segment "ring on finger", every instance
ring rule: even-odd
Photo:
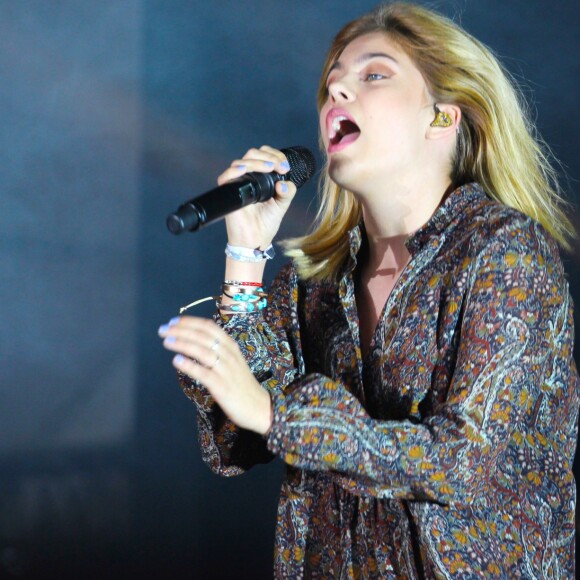
[[[217,338],[215,338],[210,348],[213,351],[217,351],[219,347],[220,343],[219,339]]]

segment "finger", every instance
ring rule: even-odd
[[[262,146],[260,149],[254,148],[248,150],[242,158],[233,161],[228,169],[218,176],[218,185],[221,185],[248,172],[261,172],[265,173],[275,171],[281,174],[285,174],[290,170],[290,166],[284,154],[280,151],[269,146]]]
[[[163,346],[169,350],[177,352],[184,352],[197,358],[196,354],[200,348],[206,352],[210,352],[216,355],[220,355],[225,352],[232,354],[236,352],[236,347],[232,348],[232,344],[228,344],[216,337],[212,338],[205,335],[188,332],[181,332],[177,331],[171,333],[164,337]]]
[[[170,350],[186,352],[186,349],[201,348],[214,353],[227,351],[230,355],[235,355],[239,350],[237,343],[219,326],[213,320],[196,317],[184,316],[174,318],[167,324],[160,327],[157,332],[164,340],[164,346]]]
[[[241,162],[245,162],[251,160],[260,160],[272,163],[276,169],[285,170],[289,169],[287,159],[283,152],[277,149],[267,145],[265,145],[258,148],[250,148],[243,157]]]
[[[259,150],[263,154],[268,155],[267,159],[274,162],[276,171],[283,174],[290,170],[290,166],[287,158],[283,152],[275,148],[271,147],[267,145],[263,145]]]
[[[218,176],[217,180],[217,184],[220,186],[226,183],[243,175],[249,171],[253,171],[253,169],[248,169],[246,164],[239,160],[233,161],[231,166]]]
[[[194,342],[177,338],[173,336],[169,336],[163,342],[163,346],[168,350],[185,356],[196,361],[207,368],[212,369],[217,368],[218,365],[225,366],[229,365],[231,361],[231,354],[228,350],[222,349],[216,349],[198,342]]]
[[[220,185],[232,179],[237,178],[246,173],[253,172],[267,173],[275,170],[281,173],[286,173],[289,169],[288,163],[273,156],[264,154],[259,156],[259,154],[252,157],[246,157],[234,160],[226,170],[218,176],[218,184]]]
[[[159,332],[160,336],[164,336],[170,333],[181,331],[194,331],[204,333],[217,333],[217,335],[225,335],[224,331],[211,319],[184,315],[172,318],[167,324],[163,325],[159,328]]]
[[[196,381],[197,381],[207,388],[214,397],[217,391],[219,391],[219,380],[216,376],[213,370],[186,357],[179,354],[173,358],[172,363],[174,367]]]
[[[291,181],[279,181],[275,184],[276,196],[282,200],[287,201],[291,201],[296,193],[297,191],[296,185]]]

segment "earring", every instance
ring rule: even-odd
[[[430,125],[432,127],[442,127],[444,128],[449,127],[454,123],[450,115],[442,111],[438,108],[437,104],[434,104],[434,110],[436,114],[435,118]]]

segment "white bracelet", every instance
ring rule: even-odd
[[[252,262],[256,263],[264,260],[273,259],[275,255],[275,251],[273,245],[271,244],[263,251],[258,248],[254,249],[236,246],[233,246],[228,243],[226,246],[225,251],[226,256],[236,261],[245,262]]]

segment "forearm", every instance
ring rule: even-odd
[[[270,461],[273,456],[267,451],[264,439],[257,434],[238,427],[228,418],[207,389],[183,373],[178,373],[179,382],[186,396],[195,404],[197,412],[198,434],[203,461],[216,473],[225,476],[232,476],[242,473],[257,463],[264,463]],[[270,400],[264,388],[269,410]],[[270,414],[267,418],[268,426],[270,422]]]
[[[288,302],[288,290],[293,284],[292,270],[286,267],[273,283],[270,297],[273,308],[247,313],[224,314],[216,311],[215,320],[228,337],[236,343],[245,362],[233,373],[227,372],[232,389],[237,392],[236,384],[249,372],[261,386],[259,391],[260,401],[251,404],[252,413],[259,408],[264,418],[264,426],[258,428],[263,434],[271,423],[271,411],[269,393],[281,391],[284,385],[290,384],[297,374],[297,362],[288,341],[287,328],[290,317],[287,311],[291,307]],[[265,442],[258,434],[249,438],[247,430],[237,427],[226,416],[208,389],[185,373],[179,372],[180,382],[185,393],[197,406],[199,413],[200,439],[204,453],[204,458],[213,470],[224,475],[239,473],[251,463],[262,462],[269,457],[265,449]],[[227,337],[220,338],[221,343],[217,350],[210,351],[215,339],[208,337],[205,343],[211,347],[207,362],[210,366],[215,363],[217,352],[222,352]],[[239,273],[261,271],[250,264],[250,268],[241,268],[233,271]],[[192,320],[183,319],[178,326],[186,326],[194,324]],[[221,358],[214,372],[219,372],[226,360]],[[172,333],[177,334],[173,326]],[[243,449],[247,446],[247,454]],[[196,332],[195,337],[201,336]]]
[[[237,427],[216,404],[214,408],[209,413],[198,408],[197,416],[198,436],[203,460],[214,473],[227,477],[242,474],[254,465],[269,462],[274,456],[267,450],[264,438],[256,433]]]
[[[475,496],[489,474],[493,472],[510,436],[507,428],[513,429],[517,425],[516,412],[511,413],[514,422],[490,421],[484,428],[477,416],[460,402],[442,405],[434,415],[425,418],[422,422],[377,420],[370,417],[361,404],[345,387],[321,375],[309,375],[298,379],[283,393],[274,395],[274,420],[268,439],[268,449],[292,466],[311,471],[332,472],[341,486],[354,493],[379,497],[437,501],[446,504],[468,503]]]

